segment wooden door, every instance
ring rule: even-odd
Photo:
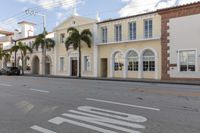
[[[108,65],[107,61],[108,63],[107,59],[101,59],[101,76],[103,77],[107,77],[108,75],[108,69],[107,71],[108,67],[107,65]]]
[[[72,69],[72,76],[77,76],[78,75],[78,71],[77,67],[78,63],[77,60],[72,60],[72,64],[71,62],[72,66],[71,65]]]

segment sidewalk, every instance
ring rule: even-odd
[[[78,78],[80,77],[63,76],[47,75],[46,76],[40,75],[25,74],[24,76],[33,77],[39,77],[54,78],[58,78],[71,79],[75,79],[90,80],[96,80],[109,81],[113,81],[128,82],[133,82],[148,83],[166,84],[170,84],[185,85],[195,85],[200,86],[200,81],[196,80],[192,81],[180,80],[161,80],[145,79],[131,79],[115,78],[108,78],[92,77],[84,77]]]

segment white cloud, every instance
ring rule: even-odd
[[[51,9],[55,7],[59,7],[63,9],[67,10],[72,7],[76,4],[82,1],[78,0],[16,0],[19,2],[25,2],[37,5],[45,9]]]
[[[123,2],[128,3],[118,12],[121,17],[124,16],[134,15],[140,13],[148,12],[149,11],[153,11],[157,9],[168,7],[174,6],[176,5],[180,5],[188,3],[190,3],[195,2],[200,0],[120,0]]]

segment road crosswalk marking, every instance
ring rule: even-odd
[[[32,129],[42,133],[56,133],[56,132],[46,129],[36,125],[32,126],[31,129]]]
[[[124,113],[106,109],[99,108],[88,106],[81,106],[76,109],[78,110],[70,110],[66,113],[62,114],[62,117],[56,117],[49,120],[48,122],[57,125],[65,124],[66,123],[77,126],[82,127],[103,133],[118,133],[122,132],[131,133],[141,133],[141,132],[137,130],[145,130],[145,126],[141,124],[145,122],[146,122],[147,118],[137,115]],[[33,126],[32,129],[38,131],[42,133],[56,133],[56,132],[37,126]]]

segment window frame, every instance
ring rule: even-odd
[[[144,51],[142,57],[142,66],[143,70],[142,68],[143,72],[155,72],[156,70],[156,56],[154,52],[154,51],[148,49]],[[148,50],[152,52],[154,55],[152,56],[144,56],[144,54],[147,50],[148,52]],[[147,69],[145,69],[144,65],[146,64],[144,63],[148,63],[145,65],[147,65]],[[152,65],[150,64],[153,63]]]
[[[128,29],[129,33],[128,31],[128,36],[129,40],[136,40],[137,38],[137,25],[136,21],[132,21],[128,23]],[[133,30],[134,28],[132,27],[133,29],[132,29],[132,32],[131,29],[131,23],[132,25],[133,26],[134,23],[135,27],[135,33],[134,34],[134,30]]]
[[[182,73],[185,73],[183,72],[187,73],[192,72],[193,73],[198,71],[198,50],[196,49],[180,49],[176,52],[178,52],[178,71]],[[189,51],[187,52],[192,51],[196,52],[195,53],[195,57],[194,55],[195,59],[194,58],[195,62],[194,61],[195,65],[195,70],[193,71],[189,71],[189,66],[188,68],[189,64],[187,60],[187,71],[181,71],[181,64],[180,53],[183,51]]]
[[[146,19],[144,20],[144,37],[145,39],[153,38],[153,19],[152,18]],[[149,24],[147,25],[147,31],[146,31],[146,22]],[[150,22],[151,22],[151,28],[150,28]],[[151,29],[151,30],[150,30]]]
[[[115,32],[114,37],[115,39],[114,38],[115,42],[121,42],[122,40],[122,24],[115,24],[114,27],[114,32]],[[119,27],[120,27],[120,28],[119,29]]]
[[[65,57],[64,56],[60,56],[59,59],[59,70],[60,72],[64,72],[65,70]],[[63,70],[61,70],[61,57],[63,60]]]
[[[107,43],[108,41],[108,30],[107,26],[103,26],[105,27],[101,27],[101,34],[102,38],[101,36],[101,42],[103,43]]]
[[[91,71],[92,67],[91,66],[91,57],[89,56],[83,56],[84,62],[84,71],[89,71],[87,72]],[[87,58],[87,63],[86,61]],[[89,64],[88,65],[88,63],[89,63]]]
[[[63,44],[65,43],[65,33],[61,33],[60,36],[60,43]],[[63,35],[63,36],[62,37],[62,35]]]
[[[132,50],[128,52],[127,57],[127,67],[128,69],[126,69],[130,72],[138,72],[139,70],[139,56],[137,52],[133,50]],[[130,52],[134,52],[138,55],[137,56],[131,57],[129,55]],[[132,66],[132,70],[129,69],[130,62],[131,62]]]
[[[115,72],[119,72],[124,71],[125,67],[125,61],[124,63],[125,60],[123,54],[120,52],[115,52],[113,59],[113,66],[114,64],[113,68]],[[117,54],[120,54],[121,56],[121,58],[116,58]],[[121,70],[120,68],[121,66]]]

